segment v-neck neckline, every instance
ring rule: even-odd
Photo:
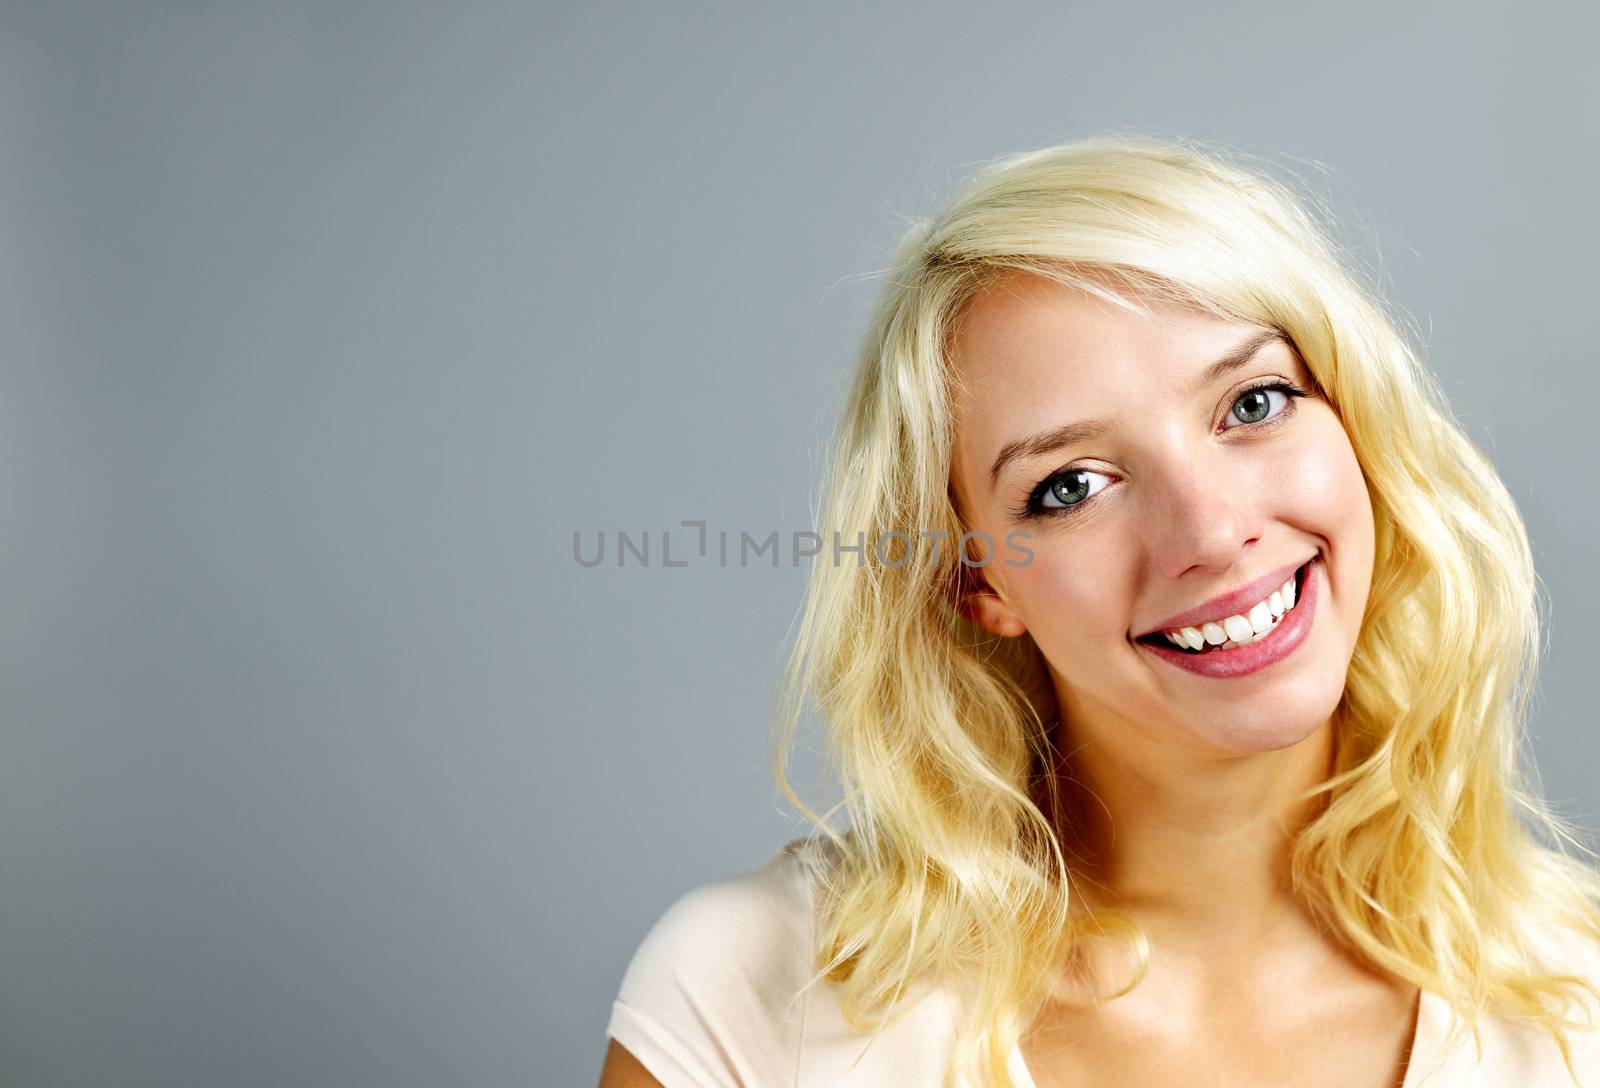
[[[1443,1018],[1449,1015],[1449,1009],[1438,996],[1425,988],[1419,988],[1417,999],[1413,1009],[1414,1025],[1406,1062],[1406,1069],[1401,1088],[1421,1088],[1423,1075],[1436,1074],[1437,1070],[1424,1071],[1420,1069],[1424,1062],[1436,1058],[1444,1027]],[[1020,1088],[1038,1088],[1024,1056],[1019,1042],[1010,1055],[1009,1072]]]

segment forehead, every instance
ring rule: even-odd
[[[1088,394],[1098,385],[1119,385],[1148,378],[1180,380],[1199,367],[1208,356],[1230,345],[1247,326],[1171,302],[1141,300],[1138,309],[1126,309],[1074,286],[1019,271],[1008,271],[969,301],[954,328],[951,343],[952,364],[958,379],[956,399],[978,408],[1021,382],[1049,379],[1052,390]]]
[[[1201,372],[1255,327],[1171,301],[1140,299],[1138,308],[1124,308],[1074,286],[1023,272],[1009,272],[980,291],[963,310],[950,338],[957,484],[979,484],[978,493],[987,490],[987,466],[1001,447],[1023,436],[1076,421],[1100,417],[1133,425],[1141,412],[1157,410],[1184,395]]]

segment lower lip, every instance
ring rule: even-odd
[[[1288,612],[1275,629],[1261,641],[1230,649],[1216,650],[1198,655],[1141,642],[1136,644],[1177,667],[1199,675],[1216,678],[1235,678],[1259,672],[1292,654],[1306,640],[1311,628],[1320,593],[1322,561],[1319,555],[1309,564],[1295,608]]]

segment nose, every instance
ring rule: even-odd
[[[1222,572],[1235,568],[1262,537],[1271,497],[1264,491],[1264,481],[1244,469],[1237,457],[1229,458],[1230,451],[1215,451],[1211,454],[1170,459],[1152,475],[1147,509],[1148,527],[1146,534],[1155,568],[1174,580],[1196,571]]]

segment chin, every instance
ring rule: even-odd
[[[1262,724],[1259,728],[1235,727],[1213,736],[1212,741],[1217,747],[1240,755],[1274,751],[1290,748],[1314,736],[1327,720],[1326,716],[1314,721],[1289,724],[1278,721]]]
[[[1212,723],[1214,727],[1207,731],[1214,745],[1241,754],[1285,749],[1301,743],[1316,734],[1330,719],[1337,704],[1339,692],[1335,692],[1333,701],[1320,698],[1295,701],[1296,705],[1283,708],[1276,714],[1270,712],[1235,714],[1227,720]]]

